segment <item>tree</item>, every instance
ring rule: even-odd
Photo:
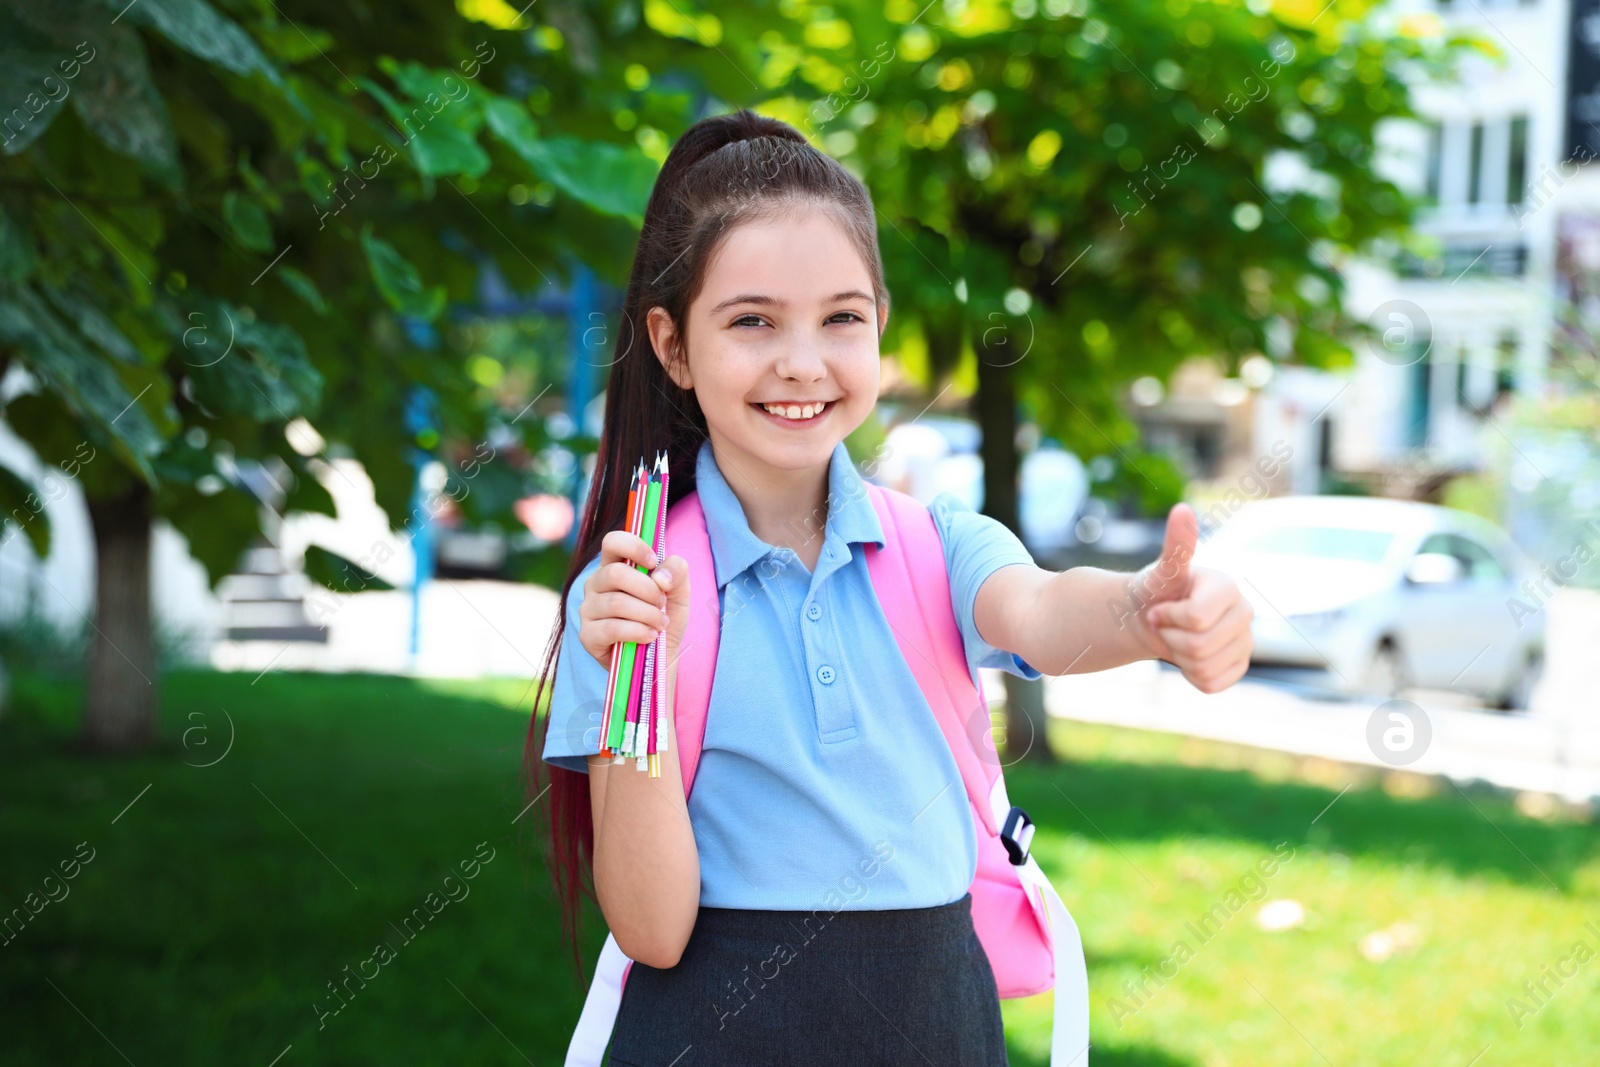
[[[332,510],[312,471],[327,454],[284,432],[310,416],[330,443],[361,457],[393,522],[407,526],[412,484],[408,447],[435,452],[443,435],[481,441],[498,409],[468,373],[441,313],[471,298],[485,264],[515,288],[530,289],[580,257],[613,269],[626,252],[658,162],[610,120],[620,94],[646,115],[680,121],[683,101],[627,88],[618,57],[600,55],[576,5],[547,4],[538,23],[499,3],[469,5],[477,21],[430,3],[383,11],[301,3],[228,3],[226,15],[203,0],[143,0],[135,5],[72,0],[43,8],[15,0],[0,7],[0,205],[0,374],[18,365],[27,384],[0,412],[45,461],[78,478],[89,500],[96,542],[98,595],[85,701],[84,741],[94,748],[142,747],[154,733],[157,677],[148,606],[150,519],[170,519],[216,580],[259,529],[260,511],[235,474],[254,464],[287,477],[285,508]],[[39,490],[11,474],[0,478],[9,537],[23,530],[41,553],[49,547]],[[409,435],[401,408],[419,386],[437,398],[441,426]],[[611,88],[554,115],[552,84],[570,100],[598,77]],[[537,417],[515,425],[531,448],[544,441]]]

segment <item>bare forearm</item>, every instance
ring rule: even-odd
[[[1134,573],[1119,573],[1085,566],[1054,573],[1029,565],[1002,565],[981,583],[973,612],[978,631],[991,645],[1017,654],[1042,673],[1054,675],[1100,671],[1144,659],[1158,659],[1174,664],[1200,692],[1215,693],[1231,685],[1248,670],[1253,643],[1253,610],[1231,577],[1216,569],[1189,566],[1198,545],[1198,519],[1190,505],[1181,502],[1171,508],[1159,558]]]
[[[1035,596],[1010,605],[1017,614],[1010,629],[1016,646],[1011,649],[1043,674],[1054,675],[1100,671],[1153,657],[1151,647],[1140,634],[1138,575],[1083,566],[1060,572],[1038,571],[1034,577]]]
[[[687,810],[674,726],[668,710],[669,748],[660,758],[661,775],[658,779],[636,769],[633,758],[613,765],[608,757],[591,757],[590,774],[602,776],[595,780],[596,843],[594,861],[596,893],[607,924],[625,955],[651,966],[670,967],[676,964],[696,921],[700,891],[698,854]],[[670,669],[666,692],[674,693],[676,668]]]

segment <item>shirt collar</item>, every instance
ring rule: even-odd
[[[752,565],[778,549],[760,539],[751,530],[741,505],[717,466],[709,437],[701,444],[696,460],[696,489],[706,517],[717,582],[719,589]],[[830,456],[827,499],[830,504],[824,531],[825,542],[836,542],[842,545],[871,542],[883,546],[885,542],[882,526],[863,481],[842,440]]]

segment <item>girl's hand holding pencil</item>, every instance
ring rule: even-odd
[[[580,643],[605,667],[611,664],[613,646],[625,642],[648,644],[664,629],[669,662],[675,656],[688,620],[689,586],[686,561],[674,555],[661,563],[644,539],[621,529],[608,532],[601,541],[601,562],[587,582],[580,610]]]
[[[674,556],[658,567],[664,554],[669,475],[666,456],[658,452],[653,468],[647,469],[642,460],[634,472],[626,512],[627,529],[610,531],[602,540],[601,563],[588,582],[580,613],[580,642],[609,669],[598,753],[621,758],[632,755],[651,778],[661,777],[660,756],[670,748],[670,667],[675,661],[687,621],[689,585],[686,560]]]

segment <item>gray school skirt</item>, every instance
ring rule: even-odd
[[[615,1067],[830,1067],[1003,1067],[1008,1064],[996,981],[971,921],[969,894],[945,906],[900,910],[784,911],[702,907],[679,964],[664,970],[633,962],[625,982],[607,1062]]]

